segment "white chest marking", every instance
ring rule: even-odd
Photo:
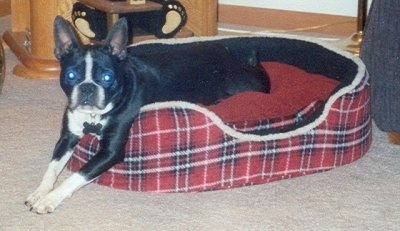
[[[81,137],[85,134],[83,132],[84,126],[82,125],[86,122],[90,124],[101,124],[103,128],[105,126],[107,125],[108,119],[100,119],[100,115],[98,114],[92,114],[84,112],[81,112],[77,110],[73,110],[75,111],[68,111],[68,125],[69,129],[71,132],[79,137]]]

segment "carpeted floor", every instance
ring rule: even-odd
[[[51,215],[38,215],[30,212],[23,204],[26,197],[38,184],[46,168],[59,133],[61,116],[65,101],[57,81],[29,80],[13,76],[11,71],[18,59],[6,48],[7,73],[3,93],[0,98],[0,230],[375,230],[400,230],[400,147],[388,144],[385,134],[374,127],[372,147],[365,157],[355,163],[327,172],[256,186],[214,192],[182,194],[152,194],[112,190],[108,188],[91,184],[77,192],[72,198],[68,199]],[[0,18],[0,33],[10,27],[10,16]],[[60,177],[64,178],[70,173],[66,172]]]

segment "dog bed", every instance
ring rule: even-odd
[[[186,192],[216,190],[258,184],[325,171],[353,162],[363,156],[369,148],[371,143],[370,90],[368,75],[364,65],[358,58],[322,43],[304,38],[287,36],[266,35],[265,36],[196,38],[147,42],[130,47],[130,52],[141,53],[156,52],[160,50],[171,50],[197,43],[220,43],[227,47],[233,55],[241,59],[256,51],[271,79],[271,94],[244,92],[219,102],[218,104],[206,107],[185,102],[162,102],[144,106],[139,116],[132,125],[125,150],[125,160],[100,176],[95,182],[112,188],[136,191],[161,192]],[[75,149],[67,168],[73,171],[80,169],[98,150],[98,140],[94,136],[86,135]]]

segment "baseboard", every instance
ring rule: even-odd
[[[252,26],[278,30],[291,30],[299,28],[309,28],[305,32],[319,33],[333,35],[344,36],[348,36],[356,32],[356,17],[351,17],[302,12],[269,9],[219,4],[218,9],[218,22],[248,26]]]

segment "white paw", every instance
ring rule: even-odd
[[[54,212],[54,211],[61,202],[63,200],[54,195],[54,193],[50,193],[40,199],[30,206],[31,208],[30,210],[39,214],[45,214]]]
[[[25,205],[31,208],[36,202],[40,200],[48,194],[49,190],[41,190],[37,189],[37,190],[28,196],[25,202]]]
[[[89,182],[84,177],[77,173],[75,173],[66,180],[58,187],[52,191],[46,194],[46,190],[49,187],[44,186],[40,186],[39,189],[34,192],[32,196],[28,197],[26,204],[30,207],[31,211],[41,214],[52,213],[62,201],[66,198],[71,196],[73,192],[74,192],[81,187]],[[45,188],[45,190],[38,190],[42,188]],[[50,185],[46,183],[42,185]]]

